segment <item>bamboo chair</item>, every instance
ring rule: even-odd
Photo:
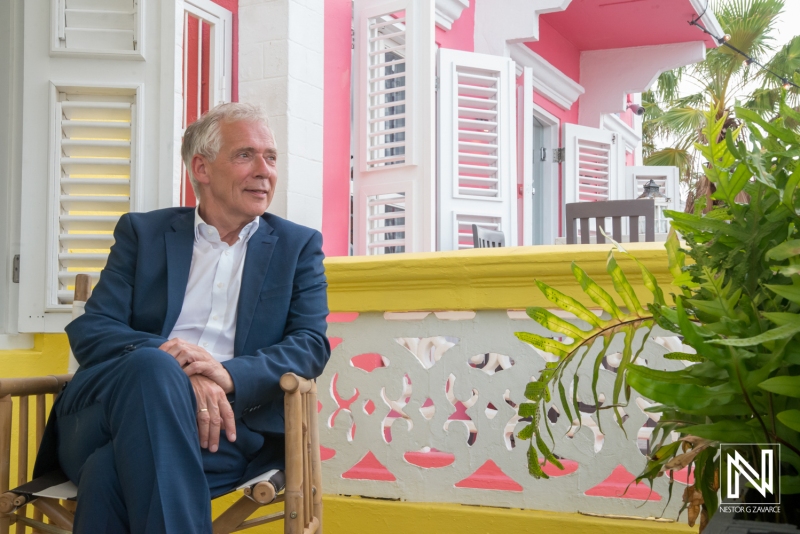
[[[30,398],[35,396],[35,443],[38,451],[44,431],[47,407],[72,377],[72,374],[30,378],[0,379],[0,534],[9,534],[13,524],[16,534],[24,534],[27,526],[47,534],[67,534],[71,532],[76,504],[77,489],[59,470],[29,482],[27,477],[30,465],[28,452],[33,428],[29,429]],[[245,483],[240,489],[244,494],[213,522],[213,534],[226,534],[283,519],[285,534],[322,534],[322,500],[321,467],[318,429],[316,383],[287,372],[279,382],[285,393],[286,472],[272,471]],[[10,491],[10,468],[14,404],[18,405],[16,422],[18,434],[16,487]],[[91,291],[91,279],[86,275],[77,275],[74,310],[80,312]],[[263,505],[284,502],[284,511],[247,519]],[[27,517],[27,505],[33,508],[32,517]],[[50,522],[44,524],[43,515]]]

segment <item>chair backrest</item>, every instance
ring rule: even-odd
[[[74,293],[72,308],[72,320],[84,314],[84,307],[90,296],[92,291],[92,280],[90,276],[86,274],[76,274]],[[77,372],[79,365],[70,348],[68,367],[68,372],[73,373]]]
[[[505,240],[503,232],[486,229],[475,224],[472,224],[473,240],[474,248],[482,248],[505,247]]]
[[[576,244],[577,240],[575,220],[580,220],[581,244],[590,244],[590,219],[595,219],[596,231],[596,243],[601,244],[606,242],[605,238],[600,231],[600,227],[605,231],[605,218],[612,217],[612,238],[618,242],[622,242],[622,217],[629,218],[630,242],[639,242],[639,217],[645,217],[645,241],[650,242],[655,241],[655,203],[653,199],[636,199],[634,200],[626,200],[566,203],[566,236],[567,244]]]

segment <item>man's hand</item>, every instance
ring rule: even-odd
[[[199,440],[202,448],[208,448],[212,453],[217,451],[221,430],[224,430],[227,438],[230,442],[234,442],[236,438],[235,421],[233,411],[222,388],[212,380],[204,376],[196,374],[189,377],[195,393],[197,408],[197,420]]]
[[[205,376],[220,386],[226,394],[234,392],[234,383],[228,371],[204,349],[196,345],[187,342],[179,338],[174,338],[161,345],[159,348],[173,356],[180,364],[187,376],[191,377],[197,375]]]

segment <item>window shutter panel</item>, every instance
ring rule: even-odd
[[[434,250],[435,243],[434,234],[433,140],[434,126],[434,3],[424,0],[357,0],[355,4],[356,51],[354,65],[357,92],[354,113],[356,128],[353,189],[354,199],[354,253],[360,255]]]
[[[564,198],[565,203],[592,201],[619,200],[618,155],[616,135],[611,132],[579,125],[565,123],[563,129],[565,159],[563,168]]]
[[[56,48],[82,52],[100,52],[104,53],[115,52],[130,53],[139,49],[136,33],[139,11],[139,0],[56,0],[57,12],[55,17],[57,22],[57,30]]]
[[[508,58],[444,49],[439,50],[439,74],[440,78],[439,99],[439,241],[441,250],[455,250],[473,247],[471,224],[476,224],[503,231],[509,245],[517,243],[516,107],[514,62]]]
[[[55,254],[48,263],[48,274],[53,282],[47,304],[49,308],[65,307],[71,303],[76,273],[93,274],[95,283],[106,262],[113,239],[112,232],[120,216],[131,210],[131,187],[134,117],[134,95],[86,94],[60,94],[56,106],[56,151],[58,155],[54,204],[59,207],[51,242],[55,243]]]
[[[678,168],[673,166],[631,166],[626,168],[626,177],[625,184],[628,198],[637,198],[644,193],[644,186],[652,179],[659,185],[660,191],[666,198],[655,198],[655,233],[667,233],[669,229],[669,222],[664,214],[665,210],[681,211],[681,206],[679,176]]]

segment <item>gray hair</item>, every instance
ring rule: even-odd
[[[259,122],[264,125],[272,136],[267,113],[257,105],[251,104],[234,102],[221,104],[210,110],[195,122],[188,126],[184,134],[181,150],[181,155],[196,197],[200,197],[199,186],[191,167],[191,162],[194,155],[199,154],[211,161],[215,161],[222,144],[222,138],[220,132],[220,122],[235,122],[240,121]]]

